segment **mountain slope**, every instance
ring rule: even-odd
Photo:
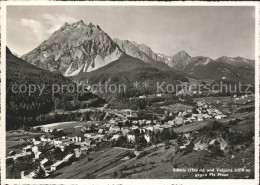
[[[255,64],[254,60],[251,60],[240,57],[231,57],[223,56],[215,60],[218,62],[223,62],[231,65],[235,67],[243,67],[249,69],[254,69],[255,65]]]
[[[121,40],[117,38],[113,39],[118,46],[119,46],[122,51],[126,53],[126,54],[139,59],[145,62],[150,63],[153,61],[154,61],[154,59],[143,51],[139,49],[137,43],[129,41],[130,40]],[[153,54],[151,53],[150,53],[151,55]]]
[[[53,33],[50,38],[41,43],[37,48],[30,52],[25,55],[21,58],[43,69],[60,72],[66,76],[76,75],[81,72],[87,72],[92,71],[109,63],[119,58],[122,54],[122,52],[119,48],[109,36],[98,26],[96,26],[91,23],[87,25],[82,21],[81,21],[71,24],[66,23],[58,30]]]
[[[141,94],[145,92],[148,94],[152,94],[156,93],[156,83],[175,84],[182,80],[184,82],[188,80],[184,76],[174,72],[174,71],[169,68],[169,70],[162,69],[151,64],[142,61],[138,59],[125,54],[117,60],[111,63],[92,72],[86,73],[73,77],[73,80],[80,81],[84,81],[90,84],[98,84],[99,82],[103,84],[108,83],[106,84],[124,85],[128,88],[126,94],[132,94],[130,95],[136,94],[133,92],[141,92]],[[139,82],[141,86],[143,81],[144,83],[145,81],[149,82],[149,88],[142,88],[140,85],[140,88],[134,89],[133,84],[135,82]]]
[[[197,57],[192,57],[188,58],[187,62],[186,60],[186,64],[187,65],[183,66],[182,71],[187,74],[192,75],[196,72],[197,72],[202,68],[212,62],[213,62],[213,59],[207,57],[199,56]]]
[[[71,110],[77,109],[84,105],[85,109],[88,104],[84,103],[91,100],[96,102],[101,102],[99,97],[88,92],[84,93],[71,92],[64,90],[59,90],[52,88],[57,85],[76,85],[71,80],[59,74],[43,70],[13,55],[7,47],[6,52],[6,121],[6,129],[8,130],[13,129],[26,128],[37,125],[49,123],[57,121],[67,121],[65,117],[54,117],[53,119],[48,114],[56,109]],[[29,94],[29,84],[31,87],[31,94]],[[34,91],[33,85],[36,85],[36,91]]]
[[[192,57],[187,53],[185,51],[181,51],[172,57],[168,65],[180,72],[186,75],[202,80],[218,80],[223,79],[235,82],[235,83],[239,82],[244,83],[254,84],[254,61],[240,57],[221,57],[215,60],[208,57],[200,56],[196,57]]]
[[[144,44],[139,44],[135,42],[133,42],[138,49],[143,52],[147,55],[153,59],[157,61],[163,62],[165,63],[170,60],[170,57],[167,56],[163,54],[157,53],[156,53],[148,46]]]
[[[114,39],[114,40],[116,44],[120,47],[120,49],[128,55],[129,55],[143,61],[151,64],[157,67],[160,67],[164,69],[169,70],[169,65],[165,62],[169,60],[169,59],[167,56],[153,52],[152,49],[144,44],[138,44],[138,43],[127,40],[121,40],[117,38]]]
[[[236,67],[227,63],[219,61],[213,61],[206,65],[201,67],[200,69],[197,69],[193,71],[193,76],[200,79],[208,79],[217,80],[222,79],[229,80],[235,82],[248,83],[253,85],[254,83],[254,71],[255,70],[242,67]]]
[[[124,55],[115,61],[95,71],[90,72],[87,76],[99,76],[99,74],[104,74],[106,73],[111,75],[115,74],[126,73],[130,73],[130,75],[134,78],[136,78],[134,80],[148,80],[157,79],[157,77],[161,77],[162,79],[168,77],[174,79],[172,80],[176,80],[174,77],[178,77],[179,79],[177,80],[185,79],[183,76],[177,74],[170,70],[166,71],[155,67],[140,60],[133,57],[126,55]],[[148,72],[152,74],[151,78],[147,78],[144,76],[139,78],[135,73],[139,73],[144,72],[142,73]]]

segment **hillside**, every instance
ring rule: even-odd
[[[71,80],[59,74],[46,71],[39,68],[31,64],[26,62],[19,58],[13,55],[7,47],[6,60],[6,103],[7,101],[6,110],[6,116],[7,122],[6,129],[9,130],[11,129],[26,128],[48,122],[47,117],[45,115],[57,109],[71,110],[76,109],[82,106],[88,106],[87,102],[90,100],[95,100],[96,103],[101,102],[98,97],[90,93],[79,94],[77,95],[76,91],[71,93],[64,91],[52,91],[52,85],[57,84],[62,84],[66,85],[73,84],[75,85]],[[36,85],[36,90],[33,94],[33,85]],[[31,95],[28,90],[30,84],[31,86]],[[19,93],[19,87],[21,87],[21,91]],[[27,88],[27,91],[24,89]],[[41,92],[40,87],[42,90]]]
[[[156,53],[148,46],[144,44],[138,44],[137,42],[126,40],[121,40],[117,38],[116,38],[112,40],[119,46],[122,51],[131,56],[139,59],[145,62],[152,63],[156,61],[168,64],[167,63],[166,61],[168,61],[171,59],[165,55],[160,54]]]
[[[117,60],[105,66],[94,71],[76,76],[72,78],[75,81],[82,81],[87,82],[90,84],[97,84],[100,82],[103,84],[107,83],[108,84],[113,84],[117,85],[124,84],[127,88],[127,92],[124,94],[128,97],[137,96],[135,95],[147,93],[148,94],[152,94],[156,93],[156,82],[161,83],[165,82],[165,84],[176,84],[179,80],[184,82],[188,80],[185,77],[175,72],[168,67],[166,68],[170,70],[160,69],[162,68],[151,64],[149,64],[131,56],[127,55],[124,55]],[[146,88],[142,87],[142,82],[146,81],[149,83],[149,87]],[[134,82],[140,82],[140,88],[134,88],[133,85]]]
[[[235,82],[248,83],[253,85],[254,83],[254,69],[252,68],[237,67],[221,61],[213,61],[215,62],[210,62],[210,63],[200,68],[195,69],[193,72],[193,76],[200,79],[210,79],[214,80],[225,79]]]
[[[218,62],[223,62],[231,65],[235,67],[242,67],[250,69],[254,69],[255,65],[255,64],[254,60],[250,60],[245,58],[239,57],[231,57],[223,56],[215,60]]]
[[[185,75],[201,80],[219,80],[224,79],[236,83],[240,82],[243,83],[247,83],[253,85],[254,83],[254,61],[240,57],[221,57],[215,60],[211,59],[212,58],[202,56],[192,57],[187,53],[185,51],[181,51],[172,57],[170,62],[168,64],[169,66]]]
[[[127,40],[121,40],[117,38],[115,38],[114,41],[119,47],[122,51],[128,55],[138,59],[141,61],[151,64],[153,66],[162,70],[170,70],[175,72],[176,73],[181,73],[179,72],[167,64],[167,60],[168,61],[171,59],[166,56],[161,54],[156,53],[149,47],[144,44],[139,44],[135,42]]]

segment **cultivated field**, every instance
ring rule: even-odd
[[[76,162],[69,166],[68,166],[56,171],[50,178],[63,178],[61,179],[70,178],[76,179],[87,178],[94,178],[99,174],[124,162],[122,159],[126,156],[130,154],[132,151],[124,149],[115,148],[111,148],[104,151],[100,151],[91,153],[91,154],[84,158]]]

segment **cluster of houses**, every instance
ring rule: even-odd
[[[184,111],[180,111],[173,121],[171,120],[163,124],[158,120],[128,120],[129,115],[133,115],[133,112],[125,114],[125,118],[114,118],[103,124],[97,123],[93,123],[83,126],[75,126],[73,130],[79,130],[82,134],[70,137],[64,136],[49,137],[45,135],[33,138],[27,141],[28,145],[22,149],[21,153],[17,154],[14,152],[10,152],[5,161],[11,162],[9,161],[15,162],[23,159],[27,157],[32,157],[35,161],[37,160],[41,162],[38,170],[29,173],[23,172],[21,174],[21,178],[35,178],[40,170],[44,172],[44,176],[48,176],[53,172],[67,165],[80,158],[82,153],[86,153],[95,147],[98,143],[108,141],[116,141],[123,137],[130,143],[135,144],[137,138],[136,132],[142,133],[147,143],[150,143],[152,138],[152,134],[156,134],[161,133],[165,130],[172,130],[177,127],[196,121],[202,121],[206,119],[221,119],[227,117],[222,112],[214,108],[206,101],[198,101],[197,104],[196,109],[189,109]],[[44,157],[42,154],[45,149],[41,147],[47,144],[60,149],[61,152],[70,151],[62,160],[51,161]],[[54,130],[42,128],[42,132],[50,132]],[[62,132],[63,128],[56,130],[58,132]]]
[[[236,95],[234,95],[234,100],[235,104],[239,105],[243,105],[254,102],[255,99],[254,94],[248,94],[250,95],[246,94],[244,95],[243,95],[239,97]]]
[[[159,94],[145,95],[141,95],[137,97],[130,97],[129,100],[141,99],[150,98],[161,97],[165,94],[161,93],[157,93]]]
[[[67,155],[61,160],[59,160],[54,163],[46,158],[45,158],[40,161],[40,165],[37,169],[30,172],[21,171],[21,179],[32,179],[37,177],[41,170],[43,172],[42,177],[47,177],[53,172],[65,166],[70,164],[77,158],[79,158],[79,155],[77,155],[79,152],[80,150],[78,149],[74,149],[75,151],[79,151],[78,152],[72,153],[71,153]]]
[[[188,109],[183,111],[179,111],[178,115],[172,120],[170,120],[166,123],[164,124],[172,125],[173,127],[177,127],[197,121],[203,121],[209,119],[215,119],[219,120],[228,117],[219,110],[215,108],[211,108],[213,107],[207,101],[203,100],[204,101],[198,101],[197,104],[197,108],[195,109]]]
[[[7,163],[8,164],[25,160],[27,158],[31,158],[35,161],[40,161],[40,165],[38,169],[30,172],[21,171],[21,178],[31,179],[32,178],[36,178],[40,170],[44,172],[44,177],[48,176],[52,173],[61,168],[72,163],[74,161],[80,158],[81,154],[85,152],[86,153],[95,147],[98,143],[106,141],[118,141],[121,137],[125,137],[129,143],[135,143],[137,138],[135,132],[137,131],[144,134],[145,140],[149,143],[151,140],[151,132],[157,133],[161,132],[165,129],[171,129],[171,125],[160,125],[159,122],[155,125],[149,125],[153,122],[146,120],[134,121],[134,124],[130,127],[124,126],[120,128],[118,125],[118,119],[114,119],[98,128],[98,124],[91,124],[87,126],[80,127],[76,127],[73,129],[80,129],[86,133],[82,136],[78,136],[70,137],[66,136],[58,137],[49,137],[46,135],[42,135],[41,137],[37,137],[27,140],[28,145],[21,150],[21,153],[16,154],[13,150],[10,152],[6,159]],[[47,144],[56,148],[58,148],[63,152],[73,149],[74,153],[68,153],[62,160],[52,161],[48,160],[43,154],[45,150],[50,150],[43,147]],[[49,132],[49,130],[43,129],[43,131]],[[138,126],[141,122],[142,126]]]
[[[44,177],[48,176],[53,172],[65,166],[70,164],[74,161],[78,159],[84,151],[88,151],[91,144],[87,142],[81,142],[81,137],[64,137],[59,138],[55,137],[48,137],[44,134],[43,136],[30,139],[26,142],[31,142],[20,151],[22,152],[17,154],[13,151],[9,152],[9,156],[5,159],[7,164],[18,162],[29,158],[33,160],[33,162],[38,161],[40,165],[38,169],[30,172],[21,171],[21,179],[31,179],[36,177],[40,170],[44,172]],[[61,151],[64,152],[68,149],[73,149],[73,152],[68,153],[62,160],[50,160],[46,158],[42,153],[50,150],[51,147],[45,148],[46,145],[50,146],[54,146],[56,148],[60,148]],[[52,147],[51,152],[55,152]]]

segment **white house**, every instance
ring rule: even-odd
[[[149,142],[150,144],[151,138],[150,134],[145,134],[144,137],[148,144]]]
[[[168,123],[170,125],[174,125],[174,120],[169,120]]]
[[[216,115],[215,118],[219,120],[227,117],[226,115]]]
[[[45,158],[41,161],[40,162],[41,167],[42,165],[42,168],[45,168],[49,161],[49,160]]]
[[[79,148],[75,148],[77,149],[74,149],[75,158],[79,158],[81,155],[81,149]]]
[[[181,117],[177,116],[174,121],[176,125],[182,125],[184,123],[184,119]]]
[[[98,132],[100,134],[104,134],[105,132],[105,130],[103,129],[99,129]]]
[[[120,131],[120,127],[113,127],[111,126],[109,130],[109,133],[116,133]]]
[[[146,125],[149,125],[153,122],[151,120],[147,120],[146,123]]]
[[[145,128],[146,130],[151,131],[153,132],[154,128],[155,127],[149,126]]]
[[[137,122],[139,121],[135,120],[131,122],[135,125],[139,123]]]
[[[156,94],[157,97],[161,97],[163,95],[161,94]]]
[[[136,138],[135,137],[134,133],[135,132],[131,131],[127,134],[127,138],[128,142],[130,142],[134,143]]]
[[[35,159],[39,159],[41,154],[43,153],[41,152],[37,151],[39,152],[34,153],[35,157]]]
[[[114,137],[111,138],[111,142],[112,140],[116,141],[123,135],[116,134],[112,136]]]
[[[38,152],[38,146],[33,146],[32,149],[32,151],[34,154]]]
[[[22,151],[25,152],[31,152],[32,150],[32,146],[30,145],[26,145],[28,146],[24,147]]]

